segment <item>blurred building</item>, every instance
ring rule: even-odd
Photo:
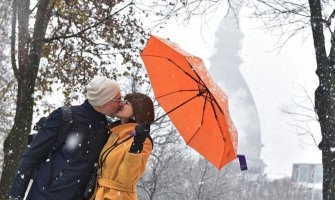
[[[310,200],[322,200],[322,189],[323,175],[322,164],[312,164],[301,163],[297,164],[293,164],[292,174],[292,178],[291,176],[292,181],[300,186],[304,186],[310,190],[312,195]]]

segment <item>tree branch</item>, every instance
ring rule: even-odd
[[[126,8],[132,5],[133,5],[133,1],[132,1],[117,11],[109,15],[100,21],[78,32],[70,35],[60,36],[49,38],[44,39],[44,40],[46,43],[50,42],[54,40],[66,39],[75,37],[79,37],[80,36],[87,31],[100,25],[107,20],[116,14],[120,12]]]
[[[19,79],[18,70],[16,63],[16,50],[15,46],[16,42],[16,30],[17,12],[17,0],[13,0],[12,8],[13,8],[12,20],[11,35],[11,61],[12,67],[14,74],[14,75],[17,80]]]

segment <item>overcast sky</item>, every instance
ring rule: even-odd
[[[247,16],[248,10],[243,10],[240,20],[241,24],[240,29],[244,35],[242,43],[242,49],[240,55],[243,61],[240,67],[241,72],[250,89],[256,104],[260,120],[261,126],[262,142],[264,146],[261,157],[268,167],[265,170],[269,177],[276,178],[291,175],[292,163],[321,163],[321,153],[314,144],[311,136],[298,135],[304,131],[299,126],[311,129],[317,142],[320,142],[320,132],[319,125],[314,121],[307,122],[305,118],[299,118],[293,114],[288,114],[288,112],[304,114],[313,116],[313,112],[304,109],[300,109],[297,104],[302,105],[311,109],[314,102],[314,92],[318,84],[318,80],[315,74],[316,65],[314,55],[314,50],[311,36],[306,37],[298,36],[290,40],[280,51],[276,49],[278,36],[273,36],[258,28],[261,24],[255,20],[250,20]],[[223,17],[224,10],[215,15],[205,24],[201,24],[200,18],[194,18],[187,26],[179,25],[173,21],[163,30],[152,32],[161,37],[167,37],[178,44],[185,50],[203,59],[207,67],[210,68],[211,64],[209,60],[215,51],[214,45],[215,41],[215,34]],[[247,119],[232,119],[235,120],[249,120]],[[309,102],[310,97],[313,102]]]

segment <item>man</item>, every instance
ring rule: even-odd
[[[62,113],[60,108],[50,114],[24,154],[20,161],[17,173],[15,176],[10,195],[11,199],[23,199],[28,185],[31,178],[33,178],[33,182],[26,199],[29,200],[79,200],[84,198],[85,187],[94,168],[101,150],[107,140],[108,136],[106,115],[113,116],[120,109],[121,103],[121,98],[120,89],[117,83],[112,80],[105,77],[97,76],[92,79],[90,83],[86,86],[86,94],[87,98],[83,104],[71,107],[72,115],[71,127],[66,136],[64,143],[58,148],[52,152],[51,158],[47,159],[51,148],[55,142],[60,129],[62,117]],[[36,177],[32,177],[33,172],[38,166]]]

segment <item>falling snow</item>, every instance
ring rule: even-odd
[[[65,143],[66,148],[69,150],[74,150],[79,146],[80,148],[81,144],[82,136],[78,133],[74,133],[76,134],[70,134],[66,140]]]

